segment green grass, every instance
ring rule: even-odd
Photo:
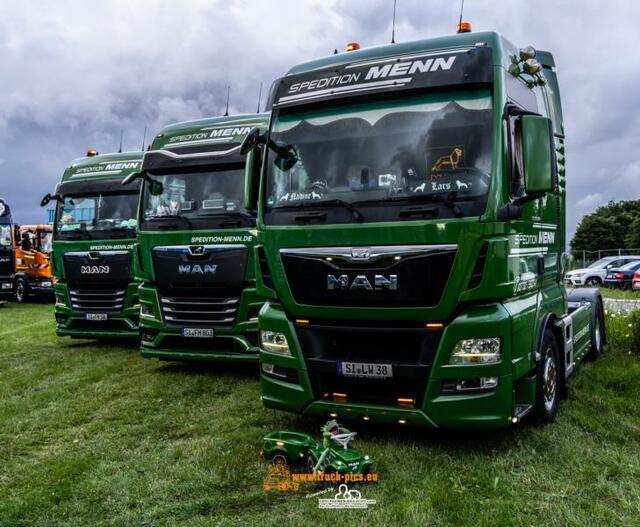
[[[599,287],[600,291],[603,296],[608,298],[619,299],[640,300],[640,290],[634,290],[614,288],[604,287]]]
[[[609,350],[599,362],[584,364],[570,381],[570,398],[563,401],[557,421],[544,429],[524,424],[499,433],[441,432],[360,424],[350,425],[359,432],[358,448],[374,458],[381,482],[360,487],[364,497],[378,500],[369,510],[319,510],[316,498],[305,498],[305,493],[265,493],[261,487],[268,465],[257,456],[262,434],[276,428],[288,428],[318,435],[320,421],[264,410],[261,404],[255,366],[185,365],[140,359],[135,346],[56,338],[51,305],[37,305],[0,307],[0,525],[184,525],[438,525],[637,525],[640,512],[640,353],[627,347],[628,321],[618,320],[611,325],[618,350]]]

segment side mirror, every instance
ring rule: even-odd
[[[262,149],[258,148],[253,148],[247,153],[245,169],[245,177],[244,208],[249,211],[253,211],[257,210],[257,206],[259,190],[261,165],[262,163]]]
[[[59,202],[63,202],[63,198],[60,195],[56,194],[52,195],[48,192],[42,199],[39,206],[43,207],[47,205],[51,200],[55,200]]]
[[[125,186],[129,184],[133,181],[142,177],[144,177],[144,172],[133,172],[127,176],[121,181],[121,185]]]
[[[263,143],[265,141],[261,135],[258,127],[253,127],[243,140],[240,146],[240,155],[246,155],[259,144]]]
[[[522,115],[522,140],[525,186],[527,195],[534,199],[542,196],[548,192],[552,192],[556,190],[557,183],[552,126],[550,119],[534,115]]]

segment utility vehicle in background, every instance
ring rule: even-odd
[[[8,300],[13,295],[12,284],[12,278],[14,262],[14,254],[12,232],[12,219],[10,207],[4,200],[0,199],[0,301]]]
[[[14,259],[13,290],[16,301],[20,303],[27,301],[30,297],[41,298],[53,298],[53,286],[50,262],[52,247],[52,225],[27,225],[15,226],[13,231]]]

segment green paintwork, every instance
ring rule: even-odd
[[[54,291],[56,297],[55,314],[68,317],[65,323],[57,323],[56,330],[57,335],[78,338],[138,338],[138,284],[131,271],[122,311],[109,315],[109,321],[120,325],[122,329],[100,329],[95,327],[84,329],[73,327],[76,322],[84,320],[85,313],[72,308],[63,268],[63,255],[68,252],[104,250],[126,250],[131,252],[132,271],[135,265],[134,239],[76,240],[71,241],[56,240],[54,232],[52,259],[52,273],[56,280]],[[132,173],[140,169],[143,152],[131,152],[113,153],[79,158],[73,161],[64,171],[61,182],[85,182],[89,190],[92,181],[97,181],[116,178],[123,179]]]
[[[256,293],[254,271],[255,267],[253,246],[257,243],[257,230],[253,228],[228,228],[230,229],[159,232],[137,230],[137,242],[141,259],[136,269],[136,276],[142,283],[139,290],[140,302],[152,308],[154,316],[142,316],[140,322],[141,330],[149,329],[156,334],[152,341],[141,340],[140,352],[143,357],[167,360],[181,360],[255,362],[257,358],[257,349],[247,338],[247,334],[257,335],[258,328],[257,313],[265,300]],[[168,327],[162,320],[151,255],[155,246],[167,246],[199,244],[201,237],[216,238],[215,244],[245,244],[250,250],[247,264],[246,285],[241,294],[237,318],[233,328],[216,330],[215,337],[221,345],[220,349],[198,349],[189,345],[188,339],[179,347],[168,346],[162,342],[166,337],[180,337],[180,328]],[[251,128],[258,127],[262,130],[266,129],[269,114],[252,114],[239,116],[211,118],[173,124],[162,129],[154,138],[150,151],[169,149],[179,144],[205,146],[210,144],[222,149],[224,144],[235,145],[241,142]],[[232,352],[231,347],[235,344],[242,352]]]
[[[285,333],[291,352],[291,356],[260,350],[260,361],[296,372],[299,382],[288,382],[261,373],[263,400],[266,407],[323,417],[334,413],[345,419],[367,418],[372,421],[404,423],[432,427],[469,428],[503,428],[518,420],[519,409],[531,410],[535,402],[535,355],[544,323],[552,327],[570,312],[562,279],[566,265],[565,210],[566,184],[562,114],[553,59],[548,51],[538,53],[547,85],[528,88],[538,104],[539,112],[553,122],[558,178],[558,190],[523,205],[520,220],[499,221],[498,210],[510,200],[507,130],[503,112],[507,101],[507,76],[518,49],[496,32],[464,34],[384,46],[331,56],[294,67],[289,75],[360,61],[428,51],[485,44],[493,50],[493,144],[491,181],[485,212],[479,217],[455,219],[426,219],[380,223],[292,225],[265,225],[263,221],[264,184],[261,193],[258,221],[260,247],[264,248],[274,288],[266,286],[260,273],[257,278],[257,292],[269,299],[260,313],[260,328]],[[320,326],[324,320],[339,320],[352,326],[364,321],[379,321],[388,325],[410,321],[417,323],[438,322],[444,325],[433,364],[430,369],[424,397],[411,408],[334,401],[314,395],[296,330],[296,319],[305,319]],[[395,308],[391,305],[384,307],[358,307],[305,305],[296,302],[286,278],[279,252],[282,248],[414,245],[458,244],[457,253],[443,294],[438,304],[432,307]],[[461,338],[500,337],[502,341],[502,360],[495,364],[448,365],[453,345]],[[488,392],[446,395],[441,392],[444,379],[471,379],[480,377],[499,377],[497,388]],[[469,283],[483,246],[487,250],[486,263],[479,283],[470,288]],[[574,320],[574,334],[590,323],[587,316]],[[548,169],[548,161],[539,160],[537,170]],[[534,81],[533,76],[523,75],[523,81]],[[540,258],[544,271],[538,273]]]

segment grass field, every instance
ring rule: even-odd
[[[604,287],[599,288],[604,297],[618,299],[640,300],[640,290],[635,290],[614,288]]]
[[[639,525],[640,508],[640,351],[626,349],[624,334],[613,340],[618,349],[609,349],[600,361],[582,366],[570,382],[570,397],[562,403],[557,422],[543,429],[524,424],[500,433],[446,433],[404,428],[351,425],[359,433],[358,448],[374,458],[381,482],[360,487],[363,497],[378,500],[367,510],[319,510],[317,498],[305,498],[305,492],[263,492],[262,483],[268,465],[257,456],[262,434],[281,426],[318,435],[321,422],[265,410],[260,403],[256,367],[183,365],[139,358],[136,346],[56,338],[50,304],[0,307],[0,525],[279,525],[535,525]],[[616,332],[627,332],[628,323],[618,318]]]

